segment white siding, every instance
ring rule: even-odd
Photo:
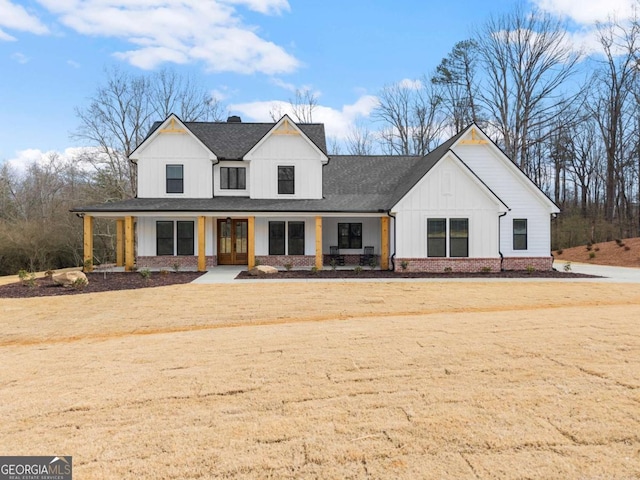
[[[247,157],[251,162],[249,177],[251,198],[267,198],[318,199],[322,198],[322,165],[323,157],[302,135],[271,135]],[[278,166],[295,166],[295,186],[293,195],[278,195]]]
[[[212,194],[212,162],[210,158],[211,153],[189,134],[158,134],[142,151],[137,152],[138,178],[138,198],[210,198]],[[167,194],[166,189],[166,165],[183,165],[184,179],[184,194]]]
[[[469,258],[498,258],[498,223],[499,207],[496,201],[484,192],[468,171],[450,156],[446,156],[395,206],[396,218],[396,256],[403,258],[416,258],[427,257],[427,218],[469,218]]]
[[[532,188],[519,172],[513,170],[504,162],[510,162],[490,145],[457,145],[454,150],[461,158],[510,209],[507,215],[500,220],[500,249],[505,257],[511,257],[550,256],[550,208]],[[528,219],[528,250],[513,250],[512,231],[513,219]]]

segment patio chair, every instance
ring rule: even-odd
[[[364,246],[364,251],[362,255],[360,255],[359,264],[359,265],[364,266],[370,265],[370,263],[375,256],[374,253],[374,247],[372,246]]]
[[[337,246],[330,246],[330,260],[335,263],[335,265],[345,266],[345,257],[339,253],[339,247]]]

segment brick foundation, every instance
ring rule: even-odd
[[[294,255],[290,256],[284,255],[272,255],[270,256],[256,256],[255,259],[261,265],[266,265],[281,268],[288,264],[291,264],[293,269],[302,267],[309,268],[315,266],[315,256],[308,256]]]
[[[395,267],[394,271],[401,272],[427,272],[431,273],[458,272],[480,272],[487,270],[494,272],[500,271],[500,258],[395,258],[394,263]],[[402,262],[407,262],[406,270],[402,268]]]
[[[175,265],[179,265],[179,270],[197,270],[198,264],[198,256],[138,256],[136,259],[136,265],[138,269],[145,268],[160,268],[173,270]],[[217,266],[217,256],[206,256],[206,267],[209,268]]]
[[[550,257],[505,257],[504,259],[503,266],[504,270],[528,270],[530,267],[538,271],[545,271],[552,270],[553,266],[553,257],[549,256]]]

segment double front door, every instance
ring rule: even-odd
[[[217,256],[219,265],[247,265],[248,261],[248,219],[217,219],[217,225],[218,239],[217,243],[218,247]]]

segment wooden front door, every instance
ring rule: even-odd
[[[217,256],[219,265],[248,265],[248,219],[233,219],[229,221],[222,219],[217,219],[217,225],[218,239],[217,243],[218,247]]]

